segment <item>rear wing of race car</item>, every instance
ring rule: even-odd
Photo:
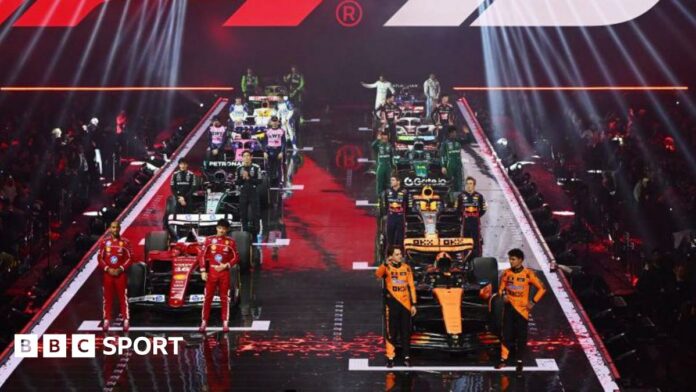
[[[412,250],[412,251],[432,253],[447,252],[452,252],[452,253],[469,251],[473,249],[474,243],[472,238],[467,238],[462,237],[458,238],[410,238],[404,239],[404,249],[407,251]]]
[[[404,249],[409,258],[415,265],[424,264],[429,265],[434,262],[437,254],[441,252],[448,252],[452,258],[462,262],[466,261],[470,256],[473,251],[473,239],[460,237],[458,238],[410,238],[404,239]]]
[[[407,176],[401,179],[402,185],[406,188],[409,193],[420,194],[425,186],[429,186],[436,194],[441,195],[449,192],[450,182],[447,178],[442,177],[438,178],[427,178],[411,176]]]
[[[397,142],[399,143],[412,144],[418,139],[422,140],[426,145],[430,144],[434,144],[436,141],[436,135],[424,135],[402,134],[397,134]]]
[[[241,223],[233,221],[234,217],[232,214],[170,214],[168,217],[168,224],[170,225],[206,227],[212,226],[216,226],[218,221],[221,219],[226,219],[230,223],[231,227],[242,227]]]

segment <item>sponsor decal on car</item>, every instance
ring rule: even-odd
[[[437,179],[429,178],[416,178],[406,177],[403,181],[404,185],[408,187],[418,187],[428,185],[443,186],[447,185],[448,180],[444,178]]]

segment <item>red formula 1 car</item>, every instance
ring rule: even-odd
[[[203,304],[205,283],[201,278],[198,262],[198,256],[202,248],[202,239],[191,235],[171,244],[167,231],[156,231],[148,234],[145,240],[145,262],[137,263],[131,266],[128,272],[129,276],[128,287],[129,303],[135,307],[146,307],[164,310],[182,310],[194,308],[201,308]],[[238,231],[229,234],[235,240],[239,254],[239,262],[229,270],[231,277],[231,306],[238,304],[241,281],[240,274],[240,264],[249,265],[252,252],[252,243],[250,233]],[[219,308],[221,303],[218,295],[213,298],[213,308]]]

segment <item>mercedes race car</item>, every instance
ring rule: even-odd
[[[197,189],[193,194],[189,212],[183,213],[178,212],[175,198],[171,195],[167,200],[165,215],[165,228],[173,238],[178,239],[183,238],[193,231],[199,236],[204,236],[214,235],[216,222],[220,219],[227,219],[231,224],[232,230],[241,230],[241,222],[239,192],[235,183],[236,168],[242,163],[235,160],[211,160],[203,162],[203,175],[196,178],[196,185]],[[257,187],[261,206],[266,207],[270,202],[270,187],[264,167],[263,151],[254,152],[253,163],[259,162],[262,169],[262,183]]]
[[[166,231],[156,231],[148,234],[145,239],[145,262],[133,264],[128,271],[128,285],[129,303],[134,307],[144,307],[165,310],[183,310],[201,307],[203,303],[205,282],[201,278],[198,262],[198,255],[202,248],[204,237],[196,237],[192,234],[178,242],[170,242],[169,235]],[[252,234],[240,231],[229,233],[235,241],[239,255],[239,262],[229,270],[231,277],[231,307],[239,302],[240,282],[240,272],[251,264],[252,253]],[[213,298],[213,307],[220,307],[220,299],[218,295]]]

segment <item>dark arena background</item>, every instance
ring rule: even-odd
[[[0,391],[693,391],[689,372],[696,368],[696,51],[696,3],[692,0],[150,0],[0,0]],[[227,224],[237,250],[228,255],[220,247]],[[210,318],[200,326],[206,294],[213,299]],[[108,341],[139,343],[108,354]],[[83,359],[78,342],[86,337],[94,352]],[[523,273],[517,268],[514,248],[524,252]],[[216,289],[213,278],[230,281],[231,290]],[[143,349],[169,337],[162,352]],[[229,296],[229,323],[220,311]],[[416,315],[396,301],[402,294]],[[115,220],[120,237],[109,231]]]

